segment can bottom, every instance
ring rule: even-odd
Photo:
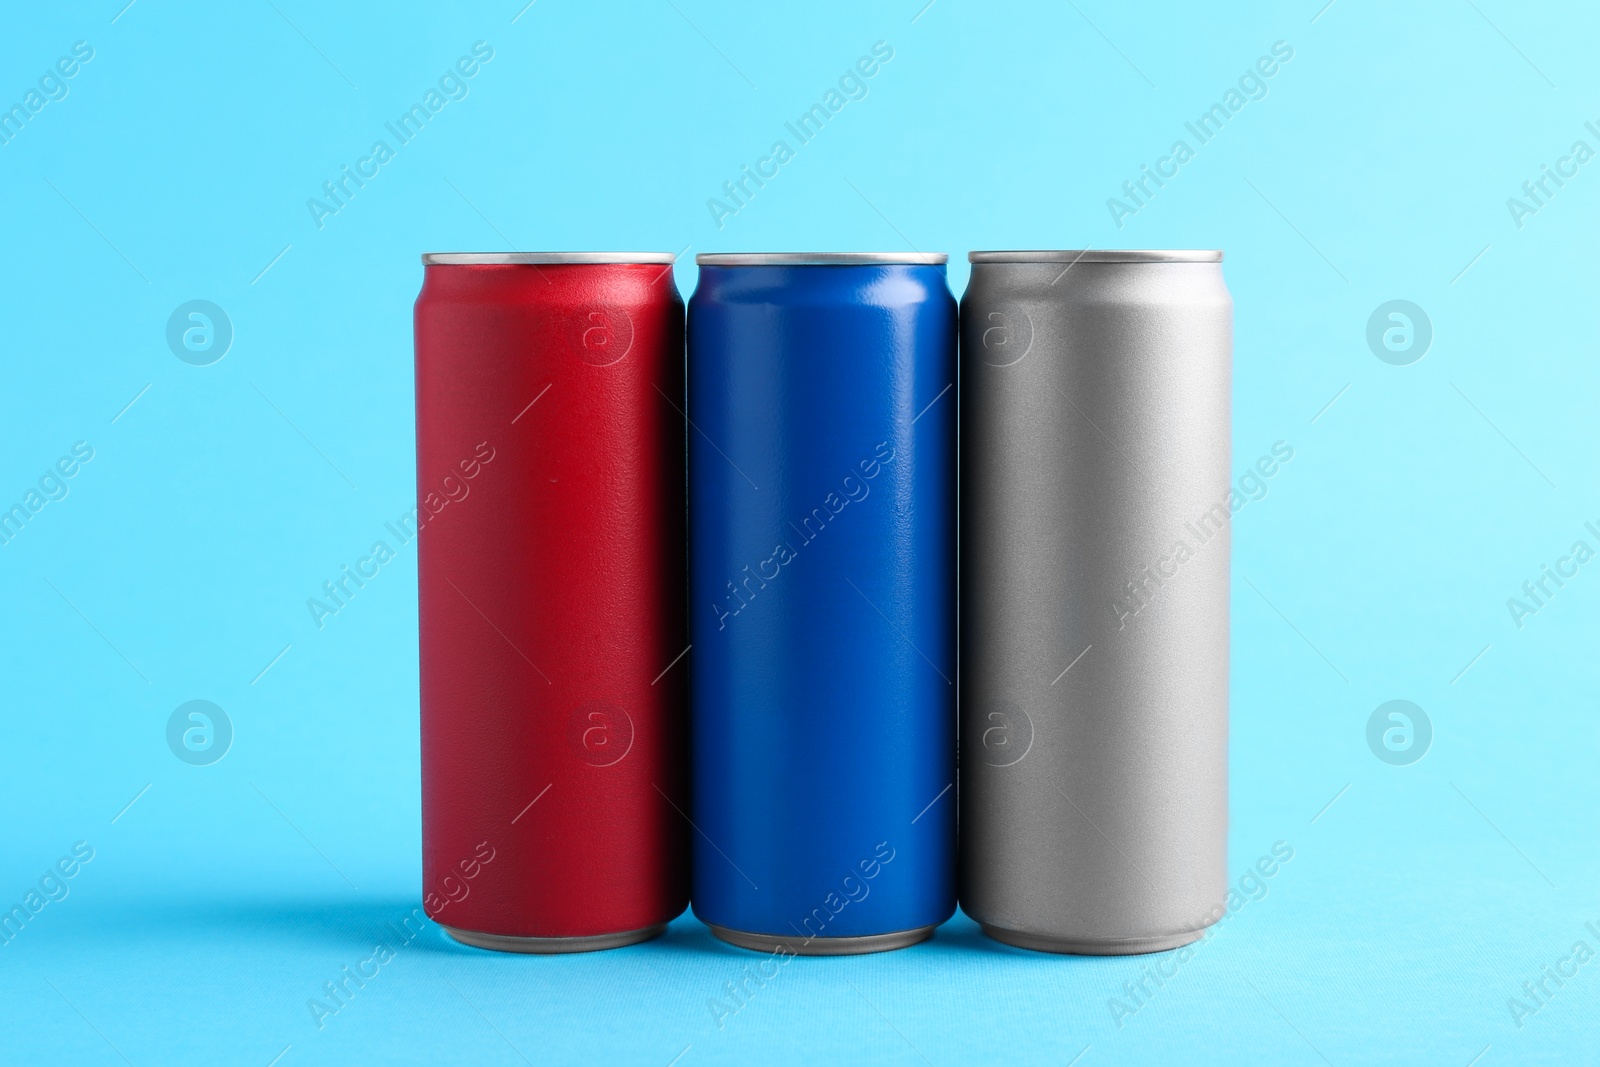
[[[667,929],[665,923],[634,930],[607,934],[564,937],[530,937],[494,934],[464,930],[441,924],[446,933],[457,941],[470,946],[496,951],[538,954],[553,954],[595,951],[627,946],[658,937]]]
[[[876,935],[798,938],[734,930],[713,924],[707,924],[714,936],[736,946],[756,951],[775,952],[781,949],[796,955],[809,956],[831,956],[861,954],[893,950],[910,946],[930,938],[935,928],[931,925],[909,930]]]
[[[1035,951],[1068,954],[1104,956],[1145,954],[1166,951],[1184,946],[1200,939],[1204,934],[1204,929],[1150,937],[1091,939],[1063,938],[1017,931],[980,923],[981,931],[990,938],[1011,945]]]

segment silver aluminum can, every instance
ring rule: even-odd
[[[1031,949],[1088,954],[1127,954],[1167,950],[1196,940],[1223,911],[1226,888],[1230,528],[1230,423],[1232,305],[1216,251],[1093,251],[1085,252],[973,252],[971,278],[961,304],[960,443],[960,904],[992,938]]]

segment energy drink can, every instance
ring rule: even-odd
[[[1092,251],[1088,252],[972,252],[972,277],[962,302],[961,461],[962,908],[993,938],[1030,949],[1089,954],[1149,953],[1188,944],[1221,914],[1226,888],[1228,667],[1229,657],[1231,301],[1216,252]]]
[[[750,949],[822,955],[879,951],[917,943],[953,913],[955,902],[955,303],[948,289],[944,254],[699,255],[700,278],[689,308],[691,747],[694,798],[693,907],[717,937]]]
[[[415,308],[420,661],[424,903],[428,915],[457,940],[480,947],[523,952],[581,951],[625,945],[657,935],[687,904],[685,670],[684,541],[683,304],[674,285],[671,255],[619,253],[425,254],[425,281]]]

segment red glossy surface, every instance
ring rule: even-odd
[[[668,266],[630,265],[429,265],[415,312],[419,537],[424,902],[432,919],[456,928],[515,936],[570,937],[638,929],[674,918],[687,904],[685,796],[685,661],[666,669],[685,648],[684,561],[683,307]]]

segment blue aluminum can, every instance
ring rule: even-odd
[[[700,278],[688,310],[690,688],[694,841],[691,896],[695,913],[719,938],[750,949],[817,955],[879,951],[920,942],[952,914],[955,907],[956,305],[948,289],[944,254],[699,255]]]

